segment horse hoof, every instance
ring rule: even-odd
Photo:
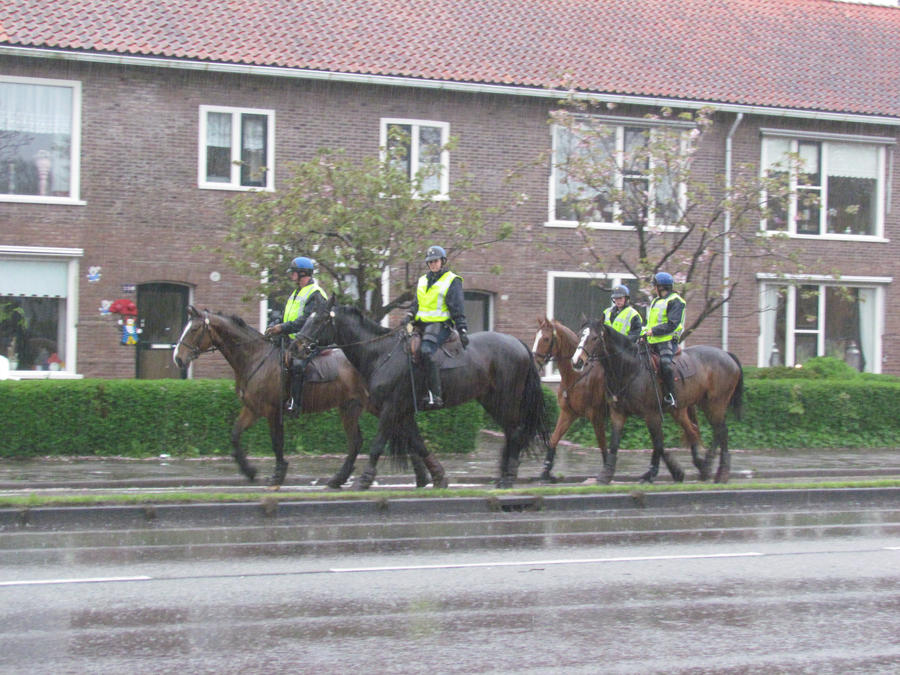
[[[539,477],[539,481],[544,482],[553,483],[557,483],[557,477],[552,474],[549,470],[545,470]]]
[[[597,476],[597,483],[600,484],[607,485],[611,484],[613,476],[609,473],[603,472]]]
[[[326,485],[329,489],[339,490],[342,488],[343,482],[337,479],[333,478],[327,482]]]
[[[672,476],[673,482],[678,483],[683,483],[685,479],[685,474],[683,470],[677,470]]]
[[[645,484],[652,484],[653,482],[653,477],[649,472],[644,474],[640,477],[640,483]]]
[[[726,471],[718,471],[716,475],[715,482],[718,483],[727,483],[730,477],[730,472]]]
[[[435,479],[433,485],[433,489],[445,489],[449,487],[449,482],[445,475]]]
[[[248,466],[243,472],[244,474],[250,482],[255,482],[258,471],[256,467]]]

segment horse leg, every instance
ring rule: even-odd
[[[545,456],[543,467],[543,471],[540,477],[541,481],[555,482],[556,478],[552,473],[552,468],[554,463],[557,446],[560,441],[577,417],[573,412],[566,408],[561,408],[559,417],[557,423],[549,441]]]
[[[595,412],[592,416],[591,421],[602,457],[605,465],[608,453],[606,441],[606,422],[605,415],[601,414]]]
[[[715,442],[714,445],[720,445],[720,459],[715,478],[715,483],[727,483],[730,477],[730,454],[728,448],[728,431],[723,412],[722,418],[718,423],[713,425]]]
[[[232,455],[236,462],[242,474],[244,475],[251,481],[255,480],[257,469],[248,462],[246,455],[240,443],[240,439],[243,432],[256,421],[256,416],[249,408],[243,407],[240,412],[231,432],[231,438],[233,450]],[[275,444],[272,428],[272,423],[270,419],[270,435],[273,439],[273,450]]]
[[[267,481],[270,488],[277,490],[284,482],[287,472],[288,464],[284,459],[283,447],[284,441],[284,430],[280,415],[276,414],[274,419],[270,418],[269,430],[272,447],[276,460],[273,474]]]
[[[664,448],[661,417],[651,414],[646,418],[645,422],[651,438],[653,448],[650,465],[648,469],[640,478],[640,482],[645,483],[652,483],[659,471],[659,464],[665,453]]]
[[[410,447],[412,451],[409,455],[416,473],[416,488],[424,487],[432,482],[434,489],[448,488],[448,482],[444,468],[435,455],[427,450],[423,439],[417,426],[413,425],[411,432]]]
[[[347,455],[341,467],[327,483],[328,488],[339,489],[349,478],[353,470],[357,456],[362,445],[362,436],[359,424],[359,419],[362,413],[361,403],[356,399],[341,406],[340,414],[343,427],[348,440],[348,450]]]
[[[383,451],[387,441],[384,433],[379,424],[379,429],[371,444],[368,463],[365,469],[357,478],[353,486],[353,490],[366,490],[371,487],[377,474],[377,463]]]
[[[610,412],[611,425],[611,434],[609,450],[603,461],[603,468],[597,478],[598,483],[607,484],[611,483],[615,472],[617,460],[617,454],[626,418],[624,414],[612,411]]]

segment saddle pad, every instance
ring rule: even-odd
[[[679,350],[672,362],[676,371],[676,379],[680,379],[685,380],[697,373],[697,364],[696,359],[689,351]]]
[[[304,372],[304,377],[306,382],[330,382],[338,379],[340,365],[343,360],[341,351],[333,349],[328,349],[319,353],[309,361]]]

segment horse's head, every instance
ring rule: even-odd
[[[577,347],[572,357],[573,366],[577,369],[581,369],[588,361],[597,359],[606,351],[603,321],[602,320],[589,320],[583,323],[580,333],[580,339]]]
[[[538,322],[539,326],[537,331],[532,349],[533,357],[538,368],[544,367],[549,361],[558,356],[557,349],[559,340],[557,332],[553,322],[545,317],[539,317]]]
[[[324,309],[313,312],[306,321],[297,335],[295,343],[300,343],[305,349],[310,351],[320,345],[327,345],[335,342],[335,328],[334,324],[335,308],[335,299],[333,295],[327,302]]]
[[[188,321],[174,350],[173,359],[176,366],[180,368],[185,368],[199,355],[206,352],[214,351],[216,348],[212,341],[212,336],[210,328],[210,315],[208,310],[199,311],[191,304],[188,308]]]

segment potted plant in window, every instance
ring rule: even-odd
[[[17,339],[21,333],[27,326],[27,319],[24,309],[15,302],[7,301],[5,302],[0,302],[0,337],[8,339],[6,350],[6,356],[9,361],[9,366],[12,371],[18,368],[18,362]]]

